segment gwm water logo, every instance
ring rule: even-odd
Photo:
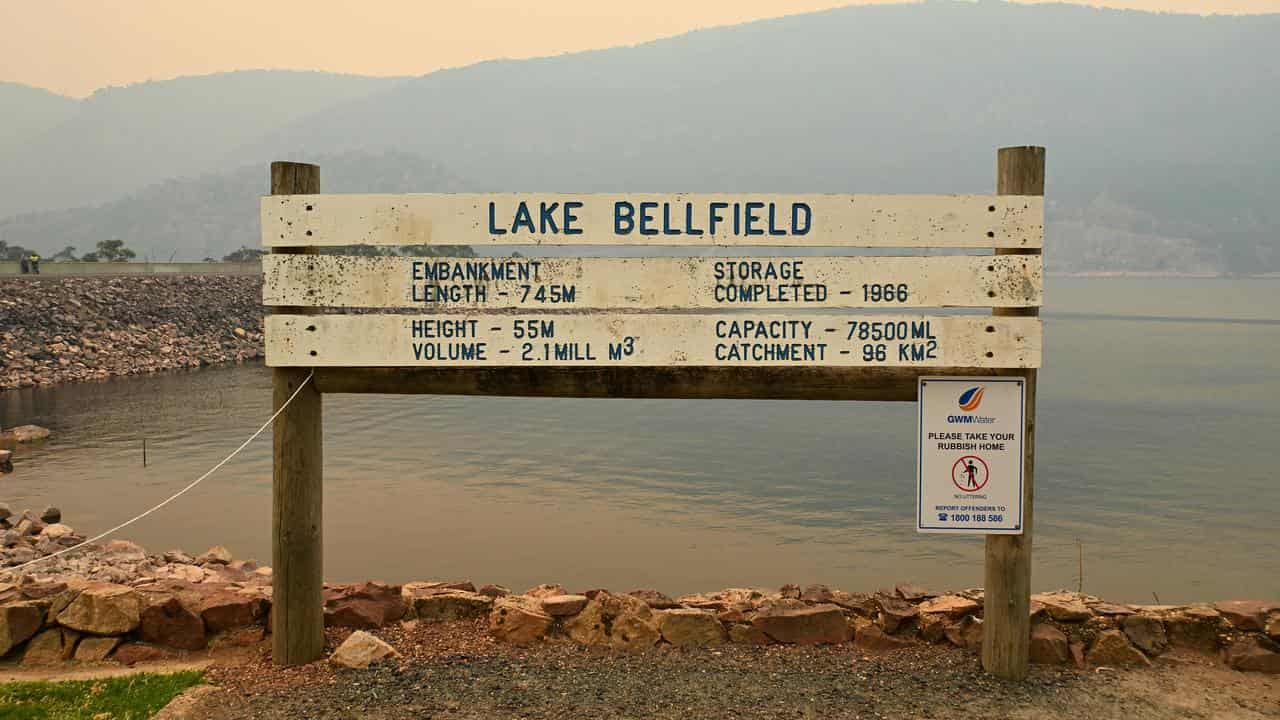
[[[982,400],[985,390],[982,386],[976,386],[966,390],[959,397],[958,402],[960,409],[967,412],[970,412],[977,409]]]
[[[985,391],[984,386],[974,386],[963,391],[958,397],[957,404],[960,410],[970,413],[975,410],[981,405]],[[995,418],[991,417],[969,414],[962,415],[947,415],[947,423],[976,424],[989,424],[995,422]]]

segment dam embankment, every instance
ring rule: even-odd
[[[250,360],[263,355],[261,275],[138,275],[107,277],[0,277],[0,391],[22,387],[92,380]]]

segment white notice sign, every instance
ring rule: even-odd
[[[917,531],[923,533],[1022,534],[1023,521],[1023,497],[1025,382],[1021,377],[919,378],[918,410],[919,414],[917,501]]]

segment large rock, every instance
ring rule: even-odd
[[[710,610],[718,612],[730,609],[743,607],[754,608],[766,599],[766,595],[759,590],[750,588],[730,588],[715,593],[687,595],[679,598],[678,603],[683,606]]]
[[[1130,643],[1125,634],[1118,630],[1107,630],[1098,634],[1088,650],[1087,659],[1089,664],[1095,666],[1126,667],[1148,666],[1151,662],[1144,654]]]
[[[945,630],[945,636],[955,646],[971,650],[981,649],[983,638],[983,621],[973,616],[966,616],[958,622],[948,621]]]
[[[918,622],[919,632],[922,639],[930,643],[937,643],[942,641],[946,637],[945,632],[948,620],[946,616],[938,615],[922,614]]]
[[[1092,602],[1087,605],[1096,615],[1109,616],[1126,616],[1135,614],[1135,610],[1130,606],[1104,602]]]
[[[611,619],[627,615],[634,615],[638,617],[647,619],[653,617],[653,611],[644,600],[630,595],[613,594],[606,591],[600,591],[595,594],[593,600],[601,605],[606,616]]]
[[[774,641],[791,644],[834,644],[846,642],[850,639],[850,629],[841,609],[833,604],[823,604],[798,608],[776,607],[761,611],[751,623]]]
[[[610,627],[610,645],[617,650],[628,651],[639,651],[651,648],[657,643],[661,636],[657,624],[657,620],[651,613],[647,614],[628,613],[619,616],[614,619]]]
[[[884,593],[878,593],[873,597],[878,607],[880,623],[884,630],[891,634],[896,632],[917,616],[919,612],[914,605],[907,601]]]
[[[592,599],[578,614],[564,620],[563,629],[568,637],[575,642],[582,645],[598,646],[608,644],[608,630],[602,604]]]
[[[76,585],[66,588],[47,597],[48,609],[45,615],[45,624],[54,625],[58,623],[57,617],[78,595],[83,588],[87,583],[81,582]]]
[[[139,626],[143,599],[135,589],[126,586],[110,583],[91,583],[78,593],[75,597],[57,616],[57,623],[78,631],[95,635],[118,635],[130,632]]]
[[[1029,650],[1030,661],[1034,663],[1060,665],[1072,661],[1068,638],[1062,631],[1055,627],[1046,623],[1034,625],[1031,631]]]
[[[542,610],[540,601],[529,598],[514,596],[495,600],[489,619],[489,628],[492,635],[498,640],[518,645],[526,645],[536,642],[545,636],[552,623],[552,617]]]
[[[804,602],[810,604],[825,604],[832,603],[836,596],[829,586],[822,584],[811,584],[804,588],[799,597]]]
[[[1075,593],[1065,592],[1032,594],[1031,600],[1040,604],[1048,616],[1060,622],[1074,623],[1086,621],[1093,617],[1093,613],[1080,596]]]
[[[0,438],[8,441],[20,443],[31,443],[47,439],[51,434],[50,430],[36,425],[28,425],[16,426],[0,432]]]
[[[688,608],[658,611],[658,625],[662,638],[672,645],[683,647],[697,647],[719,645],[727,641],[727,634],[723,626],[714,613],[704,610]]]
[[[64,628],[50,628],[43,631],[30,640],[24,652],[22,663],[26,665],[45,665],[57,663],[71,659],[74,655],[76,644],[80,637],[78,633]]]
[[[562,585],[556,584],[542,584],[525,591],[524,595],[528,597],[540,599],[553,596],[568,594],[566,590]]]
[[[773,640],[757,627],[751,624],[738,623],[730,626],[728,634],[731,642],[737,644],[762,645],[772,644]]]
[[[1166,616],[1163,623],[1166,631],[1166,636],[1170,646],[1208,654],[1216,654],[1218,650],[1218,629],[1221,619],[1217,611],[1210,609],[1206,612],[1193,608]]]
[[[557,595],[542,598],[542,609],[553,617],[561,617],[570,616],[578,613],[585,607],[589,600],[585,595]]]
[[[1260,631],[1264,629],[1265,618],[1268,612],[1279,607],[1275,603],[1259,600],[1237,600],[1235,601],[1224,601],[1215,603],[1213,607],[1237,629],[1247,631]]]
[[[176,654],[171,650],[151,644],[135,642],[129,642],[118,646],[111,658],[122,665],[132,666],[140,662],[154,662],[175,658]]]
[[[1236,642],[1227,649],[1225,659],[1228,665],[1236,670],[1280,675],[1280,653],[1276,652],[1275,646],[1259,638],[1248,638]]]
[[[40,537],[55,540],[74,534],[73,528],[57,522],[47,525],[41,530]]]
[[[431,622],[439,622],[481,617],[485,616],[492,609],[493,598],[478,593],[461,590],[430,588],[421,587],[419,583],[407,583],[402,590],[402,597],[406,606],[405,617]]]
[[[157,568],[154,577],[179,580],[191,583],[199,583],[213,576],[205,569],[196,565],[182,564],[170,564]]]
[[[186,650],[200,650],[206,646],[205,623],[200,614],[188,608],[176,597],[170,596],[150,603],[144,607],[141,613],[139,633],[141,639],[150,643]]]
[[[907,639],[886,634],[878,625],[862,619],[859,623],[854,635],[854,644],[861,649],[873,652],[882,652],[896,650],[912,646],[914,643]]]
[[[1276,614],[1268,620],[1265,631],[1270,638],[1274,640],[1280,640],[1280,614]]]
[[[0,607],[0,656],[6,654],[15,647],[34,635],[42,627],[44,616],[43,607],[34,602],[12,602]]]
[[[41,513],[39,517],[43,522],[53,524],[61,522],[62,514],[59,508],[52,506],[47,506]]]
[[[511,590],[503,586],[492,584],[484,584],[477,590],[478,594],[493,598],[505,597],[511,595]]]
[[[923,601],[917,607],[918,612],[945,615],[949,617],[960,617],[978,612],[981,608],[980,604],[973,600],[957,595],[943,595]]]
[[[841,590],[833,590],[831,602],[862,617],[873,618],[879,613],[879,607],[872,596],[864,593],[852,593]]]
[[[269,604],[265,598],[253,592],[223,589],[205,596],[200,605],[200,616],[208,632],[220,632],[253,625],[264,621],[269,612]]]
[[[450,592],[454,591],[477,592],[476,588],[472,582],[468,581],[416,581],[404,584],[403,588],[411,588],[414,594],[421,596],[429,594],[433,592]]]
[[[346,627],[360,629],[376,628],[401,619],[405,614],[406,606],[401,587],[378,582],[367,582],[362,584],[325,588],[324,593],[324,614],[326,627]]]
[[[636,589],[627,594],[641,599],[653,609],[667,609],[679,607],[679,603],[663,593],[654,589]]]
[[[1169,644],[1164,625],[1160,619],[1151,616],[1134,614],[1126,616],[1122,624],[1122,628],[1125,634],[1133,644],[1149,656],[1155,656],[1165,651]]]
[[[74,657],[77,662],[100,662],[106,660],[118,645],[122,642],[123,638],[117,636],[99,637],[94,636],[83,638],[76,647]]]
[[[166,563],[175,564],[180,564],[193,565],[196,561],[194,557],[183,551],[174,549],[164,552],[162,557]]]
[[[402,656],[387,643],[367,632],[357,631],[351,634],[333,653],[330,657],[330,662],[341,667],[353,669],[364,669],[375,663]]]
[[[902,599],[912,602],[916,602],[930,598],[935,597],[937,594],[920,585],[912,583],[901,583],[895,586],[895,594]]]
[[[214,545],[196,559],[196,562],[200,564],[221,565],[227,565],[232,561],[233,557],[232,553],[225,546],[219,545]]]
[[[144,548],[136,543],[122,539],[110,540],[103,546],[102,553],[108,556],[115,562],[135,562],[145,560],[146,552]]]

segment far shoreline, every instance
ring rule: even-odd
[[[1046,277],[1055,278],[1082,278],[1095,279],[1099,278],[1116,279],[1212,279],[1235,280],[1275,280],[1280,279],[1280,273],[1237,274],[1213,272],[1136,271],[1117,270],[1113,271],[1046,272]]]

